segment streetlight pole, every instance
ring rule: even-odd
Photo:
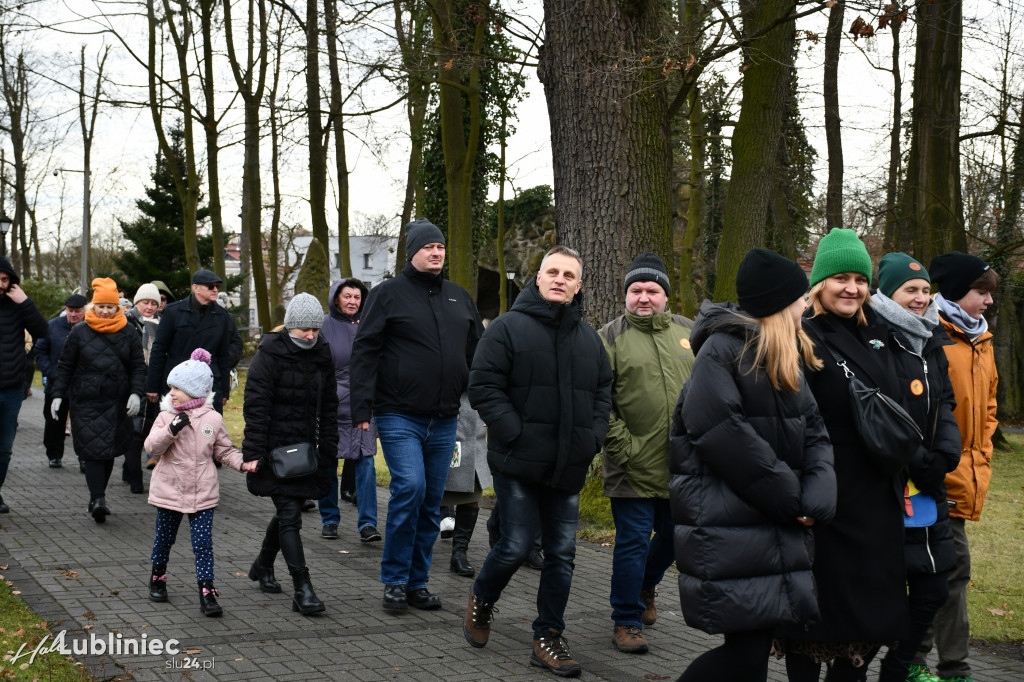
[[[8,233],[12,226],[13,222],[0,208],[0,255],[6,256],[6,238]]]
[[[63,172],[83,173],[83,205],[81,258],[80,293],[85,296],[89,285],[89,267],[88,263],[90,247],[91,212],[90,207],[90,171],[87,165],[85,170],[58,168],[53,171],[54,177]]]

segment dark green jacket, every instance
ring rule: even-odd
[[[609,430],[604,443],[603,470],[605,495],[609,497],[652,498],[668,499],[669,471],[669,430],[673,411],[683,385],[690,373],[694,360],[689,340],[693,321],[667,312],[644,317],[627,313],[604,326],[599,333],[604,341],[612,371],[612,409]]]

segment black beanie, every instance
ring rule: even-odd
[[[739,267],[736,278],[736,286],[739,306],[746,312],[756,318],[767,317],[784,309],[805,294],[808,288],[808,279],[806,274],[798,264],[772,251],[761,248],[753,248],[744,258]]]
[[[409,223],[406,227],[406,234],[407,246],[406,251],[408,260],[412,259],[413,255],[426,245],[438,242],[444,244],[446,243],[444,236],[438,227],[426,219],[421,218]]]
[[[628,291],[631,284],[635,282],[655,282],[663,288],[667,296],[671,294],[669,278],[663,261],[658,255],[652,252],[647,252],[641,254],[634,259],[629,268],[625,277],[624,290]]]
[[[937,283],[940,292],[947,301],[955,302],[963,298],[970,290],[970,286],[976,281],[991,267],[978,257],[957,251],[953,251],[933,258],[929,270],[933,282]]]

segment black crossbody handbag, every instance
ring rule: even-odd
[[[301,442],[278,447],[271,450],[268,456],[268,462],[275,477],[280,480],[285,480],[303,477],[315,473],[318,467],[318,444],[323,380],[323,376],[318,372],[316,409],[315,418],[315,443]]]
[[[896,402],[876,387],[869,387],[859,380],[843,358],[821,339],[820,344],[827,349],[848,380],[850,401],[854,425],[866,449],[886,473],[893,474],[902,469],[923,441],[923,434],[911,416]]]

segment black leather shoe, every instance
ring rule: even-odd
[[[310,511],[316,508],[316,502],[313,500],[307,499],[302,502],[301,507],[301,511],[305,512]]]
[[[89,503],[89,511],[93,517],[96,523],[100,524],[104,523],[109,512],[105,502],[105,497],[102,496],[97,498]]]
[[[465,550],[453,550],[450,562],[450,571],[464,577],[475,577],[475,570],[472,565],[468,562],[468,558]]]
[[[543,567],[543,556],[541,550],[534,548],[529,554],[525,562],[525,565],[530,568],[536,570],[541,570]]]
[[[360,535],[360,539],[362,543],[378,542],[382,540],[382,537],[376,527],[372,526],[366,526],[359,531]]]
[[[405,585],[385,586],[383,601],[383,609],[390,611],[397,611],[408,609],[408,604]]]
[[[322,537],[328,539],[338,539],[338,528],[337,524],[325,524],[322,529]]]
[[[3,499],[1,495],[0,498],[0,514],[4,514],[9,513],[10,510],[8,506],[3,501]]]
[[[356,496],[354,492],[346,490],[342,490],[339,495],[341,500],[353,504],[357,504]]]
[[[49,458],[49,468],[62,468],[62,461],[58,458]]]
[[[215,598],[219,595],[213,584],[213,580],[204,580],[199,582],[199,603],[201,612],[208,617],[217,617],[222,615],[223,610]]]
[[[442,605],[440,599],[437,595],[430,593],[426,587],[411,591],[407,595],[407,600],[409,604],[415,608],[423,610],[435,610],[440,609]]]
[[[166,587],[167,579],[165,567],[162,566],[153,568],[149,585],[149,598],[155,602],[164,602],[168,601],[167,586]]]

